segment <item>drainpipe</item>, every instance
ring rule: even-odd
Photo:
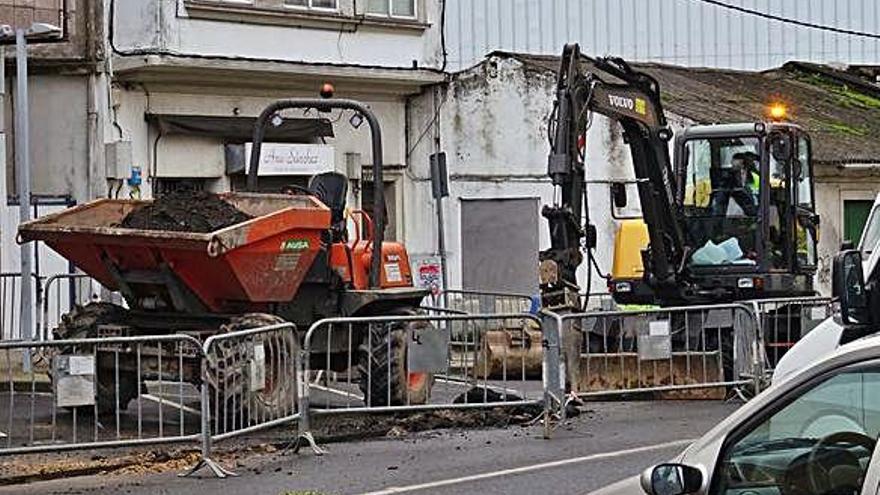
[[[99,163],[100,153],[98,149],[99,144],[98,129],[98,122],[97,99],[96,95],[97,87],[97,78],[94,72],[91,72],[88,77],[87,88],[87,114],[86,118],[87,148],[86,153],[87,169],[86,200],[91,200],[97,198],[99,191],[103,194],[103,188],[96,189],[95,182],[100,178]]]

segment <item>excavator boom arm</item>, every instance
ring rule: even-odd
[[[653,287],[674,286],[686,255],[680,220],[680,211],[675,198],[674,178],[667,145],[671,135],[663,113],[658,83],[648,75],[632,70],[624,61],[614,58],[597,59],[594,63],[596,70],[584,71],[578,45],[566,45],[563,52],[556,90],[556,101],[550,127],[550,153],[548,161],[548,173],[554,186],[559,188],[553,205],[545,206],[542,213],[549,220],[551,247],[541,253],[542,269],[541,280],[546,302],[548,294],[556,294],[562,289],[577,287],[576,272],[583,260],[582,243],[585,236],[587,250],[595,246],[595,229],[591,226],[587,198],[583,152],[585,135],[592,113],[598,113],[620,123],[631,152],[644,219],[649,231],[650,246],[644,258],[645,270]],[[544,268],[547,262],[553,262],[554,270]],[[600,74],[606,74],[617,80],[612,82]]]

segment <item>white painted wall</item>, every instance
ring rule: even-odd
[[[402,68],[411,68],[414,60],[420,68],[438,68],[442,62],[442,53],[439,47],[439,0],[426,0],[418,3],[423,11],[420,16],[427,24],[426,29],[379,27],[361,24],[352,33],[331,24],[320,28],[312,28],[223,21],[192,18],[184,0],[114,0],[116,12],[114,40],[116,48],[122,53],[146,49],[169,54],[285,61],[327,64],[345,64]],[[340,0],[339,4],[343,12],[351,12],[353,1]]]

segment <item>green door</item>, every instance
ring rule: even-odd
[[[873,205],[873,200],[844,200],[844,237],[841,241],[851,241],[854,245],[859,242],[865,224],[867,220]]]

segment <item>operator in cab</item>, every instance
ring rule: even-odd
[[[720,194],[716,195],[713,207],[713,214],[720,217],[727,216],[729,205],[731,197],[746,216],[756,216],[758,208],[760,189],[759,157],[756,153],[748,151],[734,154],[731,161],[729,174],[725,174],[725,182],[720,189]]]

